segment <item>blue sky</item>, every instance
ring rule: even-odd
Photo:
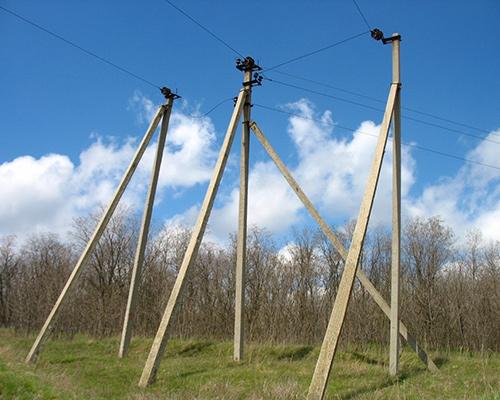
[[[15,233],[22,236],[34,231],[54,230],[64,235],[74,217],[93,210],[108,198],[133,149],[134,142],[144,133],[152,107],[163,102],[159,91],[0,11],[1,106],[0,180],[2,184],[4,210],[0,214],[0,234]],[[177,89],[183,100],[177,102],[173,136],[168,138],[172,158],[167,157],[164,178],[155,217],[159,220],[192,224],[232,109],[231,102],[226,102],[204,119],[190,120],[185,114],[205,111],[222,100],[236,95],[243,79],[234,66],[235,55],[162,0],[146,2],[121,1],[119,8],[112,2],[4,1],[0,4],[155,83]],[[486,131],[473,130],[403,111],[407,115],[490,139],[486,141],[403,120],[402,133],[405,142],[499,166],[500,130],[500,100],[499,3],[495,1],[429,1],[371,2],[358,0],[370,24],[388,34],[402,33],[402,105],[479,127]],[[326,122],[301,121],[256,107],[252,111],[261,128],[331,223],[339,223],[355,217],[375,140],[369,137],[356,140],[351,132],[329,126],[330,122],[375,133],[383,113],[268,82],[254,90],[253,102],[273,107],[282,107]],[[367,30],[351,0],[325,1],[252,2],[250,8],[241,2],[176,1],[178,5],[245,55],[252,55],[265,68]],[[499,171],[411,148],[404,153],[404,215],[440,215],[461,234],[472,228],[481,229],[488,238],[500,240],[500,216]],[[367,35],[278,69],[283,72],[294,74],[385,100],[391,77],[391,49]],[[255,139],[252,143],[252,169],[256,222],[279,236],[286,236],[291,228],[310,223],[285,187],[277,186],[278,177]],[[213,217],[211,233],[216,240],[232,230],[237,178],[238,136]],[[378,107],[384,105],[270,71],[268,77]],[[126,201],[140,208],[149,167],[146,162]],[[375,220],[386,223],[388,188],[382,188]],[[175,153],[186,145],[192,157]],[[309,149],[314,139],[324,151]],[[274,199],[266,201],[265,195],[275,190]]]

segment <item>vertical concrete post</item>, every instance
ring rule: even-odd
[[[170,117],[175,96],[171,96],[167,98],[167,102],[163,116],[161,128],[158,140],[157,149],[153,165],[150,184],[144,209],[142,222],[136,250],[129,291],[125,314],[119,351],[119,357],[122,358],[127,354],[131,338],[133,327],[133,320],[135,312],[145,253],[148,237],[151,219],[157,186],[158,179],[162,161]]]
[[[26,362],[35,362],[40,351],[44,343],[48,337],[55,321],[60,313],[60,308],[64,302],[68,294],[72,289],[81,273],[83,265],[85,264],[103,233],[127,186],[137,166],[145,151],[150,140],[153,135],[164,112],[164,106],[160,106],[142,140],[116,191],[112,200],[101,219],[66,283],[60,295],[52,309],[27,356]]]
[[[145,387],[152,383],[155,379],[172,327],[171,321],[178,307],[185,284],[187,274],[194,264],[206,227],[229,154],[234,137],[235,130],[246,98],[246,90],[241,88],[217,161],[202,205],[180,268],[156,335],[151,348],[139,382],[139,387]]]
[[[399,361],[400,345],[399,330],[400,318],[399,314],[400,282],[400,245],[401,223],[401,150],[400,127],[400,40],[398,34],[393,34],[394,40],[392,41],[393,83],[398,86],[395,103],[393,116],[394,120],[393,137],[393,159],[392,168],[393,172],[392,181],[392,248],[391,271],[391,305],[390,328],[390,341],[389,372],[391,376],[396,376],[399,371]]]
[[[235,361],[239,361],[243,358],[244,346],[244,318],[245,296],[246,260],[247,224],[248,192],[249,153],[250,141],[249,129],[251,109],[251,98],[252,88],[249,84],[247,87],[247,94],[243,110],[243,119],[240,164],[240,180],[239,203],[238,229],[236,259],[235,290],[235,311],[234,334],[234,352],[233,357]],[[250,82],[252,78],[252,70],[250,68],[244,71],[244,82]]]
[[[308,393],[307,400],[319,400],[323,399],[336,350],[347,310],[361,252],[372,208],[386,144],[397,91],[397,87],[394,83],[391,87],[377,143],[370,173],[360,208],[350,248],[345,261],[344,270],[325,335]]]

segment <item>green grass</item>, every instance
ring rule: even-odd
[[[117,358],[119,338],[95,339],[79,335],[72,340],[52,340],[48,342],[36,365],[25,365],[24,360],[34,337],[21,337],[8,330],[0,330],[0,399],[223,399],[303,399],[306,393],[319,351],[317,347],[293,345],[284,346],[248,345],[244,363],[232,362],[232,344],[198,340],[170,341],[155,384],[147,389],[138,388],[137,383],[151,344],[151,339],[134,338],[128,358],[121,360]],[[387,350],[377,346],[370,346],[368,351],[351,350],[338,353],[332,370],[327,394],[330,399],[477,399],[500,400],[500,354],[485,355],[453,353],[435,355],[441,371],[436,374],[429,373],[408,349],[402,353],[402,373],[398,380],[387,375]]]

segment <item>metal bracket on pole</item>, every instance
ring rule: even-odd
[[[159,89],[161,90],[160,91],[167,100],[171,99],[173,100],[181,98],[177,93],[172,92],[171,88],[163,87]]]
[[[245,81],[241,84],[245,87],[261,86],[263,78],[259,73],[262,69],[259,65],[257,65],[253,58],[248,56],[244,59],[239,59],[241,58],[236,59],[236,68],[241,71],[246,73],[245,76]]]
[[[401,35],[397,34],[387,38],[385,38],[383,33],[380,29],[376,28],[375,28],[369,32],[371,32],[371,37],[377,41],[382,41],[383,45],[391,43],[396,40],[397,40],[401,41]]]

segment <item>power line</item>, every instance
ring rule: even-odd
[[[357,92],[336,86],[326,83],[293,74],[279,70],[275,70],[271,72],[274,73],[289,77],[295,79],[315,84],[319,86],[327,87],[335,90],[355,96],[379,103],[385,103],[385,101]]]
[[[259,104],[254,104],[252,105],[266,110],[288,115],[304,119],[313,121],[321,124],[325,124],[341,129],[362,134],[376,138],[379,136],[373,134],[349,127],[334,123],[330,123],[319,119],[305,116],[277,108]],[[432,149],[412,143],[408,143],[402,142],[403,145],[414,148],[446,157],[451,158],[462,161],[468,163],[474,164],[493,169],[500,170],[499,166],[488,164],[458,156],[437,150]]]
[[[356,0],[352,0],[360,15],[366,25],[369,30],[371,30],[371,27],[366,18],[364,14],[358,4]]]
[[[341,97],[318,91],[308,88],[273,79],[265,77],[264,79],[268,81],[276,83],[280,85],[296,89],[332,99],[364,108],[380,112],[384,112],[383,109],[358,102]],[[487,137],[482,136],[469,133],[456,129],[437,124],[412,117],[406,115],[402,115],[402,118],[408,120],[424,125],[430,126],[436,128],[446,131],[460,134],[477,139],[478,140],[482,140],[497,144],[500,144],[500,142],[494,140]]]
[[[271,73],[275,73],[314,84],[320,86],[326,87],[365,99],[383,104],[385,104],[384,100],[377,98],[358,92],[332,85],[331,84],[315,80],[301,76],[278,70],[275,70]],[[490,131],[486,129],[464,123],[431,113],[417,109],[408,107],[402,107],[402,109],[417,114],[429,117],[445,122],[471,129],[481,132],[486,133],[490,133]]]
[[[288,64],[299,60],[316,54],[332,48],[355,39],[364,35],[371,32],[369,31],[365,31],[341,40],[324,47],[318,49],[304,54],[285,61],[275,65],[269,68],[264,68],[263,72],[267,72],[283,66]]]
[[[201,114],[189,114],[188,117],[195,119],[200,119],[206,117],[222,105],[234,99],[234,97],[229,97],[231,98],[226,98],[217,103],[206,112],[200,115]]]
[[[7,13],[28,24],[46,33],[75,48],[100,61],[107,64],[120,71],[155,88],[160,88],[160,86],[152,82],[109,60],[97,54],[92,51],[85,48],[42,26],[17,13],[2,6],[0,6],[0,9]]]
[[[370,33],[370,27],[369,30],[349,37],[336,42],[329,45],[305,54],[301,55],[280,63],[269,68],[265,68],[262,72],[266,71],[270,71],[285,65],[299,60],[324,51],[344,43],[348,42],[368,33]],[[230,45],[223,39],[194,18],[185,11],[180,8],[173,3],[169,0],[163,0],[168,4],[179,12],[198,26],[214,38],[236,54],[242,58],[246,58],[243,54]]]
[[[240,52],[230,45],[224,40],[219,36],[202,24],[195,19],[186,12],[177,6],[169,0],[164,0],[164,1],[179,12],[198,26],[222,44],[227,48],[234,52],[237,55],[243,58],[246,56],[243,56],[241,52]]]

